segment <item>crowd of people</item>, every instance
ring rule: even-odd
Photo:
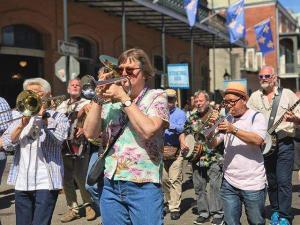
[[[66,213],[60,218],[63,224],[80,218],[79,209],[84,207],[86,220],[93,220],[101,214],[101,223],[105,225],[164,225],[164,216],[170,215],[171,220],[178,220],[181,215],[182,186],[183,180],[184,160],[187,160],[192,169],[192,178],[196,203],[194,224],[203,224],[209,222],[215,225],[240,225],[243,204],[249,225],[262,225],[266,223],[265,202],[268,193],[272,211],[270,221],[271,225],[291,225],[294,217],[291,211],[292,189],[292,176],[294,157],[299,149],[299,135],[295,134],[300,126],[300,116],[299,97],[290,90],[278,86],[277,75],[272,67],[266,66],[260,70],[258,77],[261,87],[249,97],[245,86],[238,82],[230,82],[225,90],[222,103],[218,105],[211,103],[209,94],[203,90],[197,91],[191,98],[191,106],[185,111],[178,107],[176,90],[170,89],[164,90],[150,89],[146,82],[154,76],[154,70],[147,55],[143,50],[134,48],[124,52],[119,56],[116,70],[121,77],[128,77],[127,81],[96,87],[93,98],[89,100],[82,96],[82,83],[80,79],[69,80],[67,91],[70,98],[53,107],[45,104],[51,95],[51,86],[46,80],[39,78],[26,79],[22,88],[42,103],[35,114],[25,107],[33,101],[27,101],[17,110],[11,110],[5,99],[0,98],[0,176],[2,176],[6,161],[5,151],[14,151],[14,158],[8,177],[8,184],[14,185],[16,221],[16,225],[50,225],[58,196],[62,188],[66,199]],[[98,74],[99,80],[110,80],[116,71],[108,71],[102,67]],[[88,180],[96,167],[99,173],[95,183]],[[83,204],[78,204],[75,187],[79,188]]]

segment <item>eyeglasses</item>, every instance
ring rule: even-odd
[[[272,76],[272,74],[267,74],[263,75],[258,75],[259,79],[270,79]]]
[[[227,105],[233,106],[242,98],[239,98],[235,100],[225,100],[224,98],[223,103],[223,104],[229,106]]]
[[[122,75],[124,71],[125,69],[125,71],[128,76],[132,76],[134,71],[134,70],[138,69],[142,69],[141,68],[137,68],[123,67],[125,68],[119,67],[117,70],[117,72],[121,75]]]

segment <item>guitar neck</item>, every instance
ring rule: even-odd
[[[271,134],[276,130],[279,125],[280,125],[284,118],[284,116],[285,112],[276,123],[274,123],[272,127],[269,129],[268,128],[268,133]],[[300,98],[294,105],[287,110],[286,109],[286,113],[288,111],[293,111],[300,102]]]

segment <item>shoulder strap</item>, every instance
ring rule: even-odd
[[[255,113],[252,118],[252,125],[254,121],[256,116],[259,112],[255,112]]]
[[[283,90],[282,88],[278,88],[278,95],[275,95],[272,106],[272,110],[269,118],[268,125],[268,131],[271,128],[274,123],[275,118],[277,113],[277,110],[279,105],[280,99],[282,95],[282,90]]]
[[[129,121],[128,117],[126,116],[125,118],[122,126],[116,135],[113,140],[109,145],[108,148],[99,156],[102,158],[106,157],[106,156],[110,150],[114,145],[118,139],[122,134],[126,127]],[[137,100],[136,104],[138,105],[140,102],[144,97],[148,91],[148,88],[146,88],[139,99]]]

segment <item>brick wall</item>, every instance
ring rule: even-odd
[[[43,34],[45,51],[44,66],[44,77],[51,82],[55,94],[64,92],[64,84],[54,76],[54,65],[60,56],[57,51],[57,40],[63,40],[63,8],[61,0],[0,0],[0,29],[5,26],[17,24],[22,24],[31,26]],[[95,43],[97,56],[100,54],[106,54],[117,57],[121,52],[122,45],[121,34],[121,18],[108,15],[99,8],[92,8],[82,3],[76,3],[69,1],[68,9],[69,19],[69,37],[76,36],[85,38]],[[127,21],[127,43],[128,47],[139,47],[145,50],[153,61],[153,55],[161,55],[161,37],[160,32],[143,26],[131,21]],[[166,40],[166,50],[170,63],[176,63],[182,61],[189,61],[190,57],[190,43],[178,39],[167,35]],[[203,64],[208,66],[209,57],[208,56],[208,48],[196,47],[194,51],[195,53],[195,73],[192,79],[193,87],[193,91],[197,89],[200,84],[200,69]],[[93,63],[98,63],[97,58]]]

